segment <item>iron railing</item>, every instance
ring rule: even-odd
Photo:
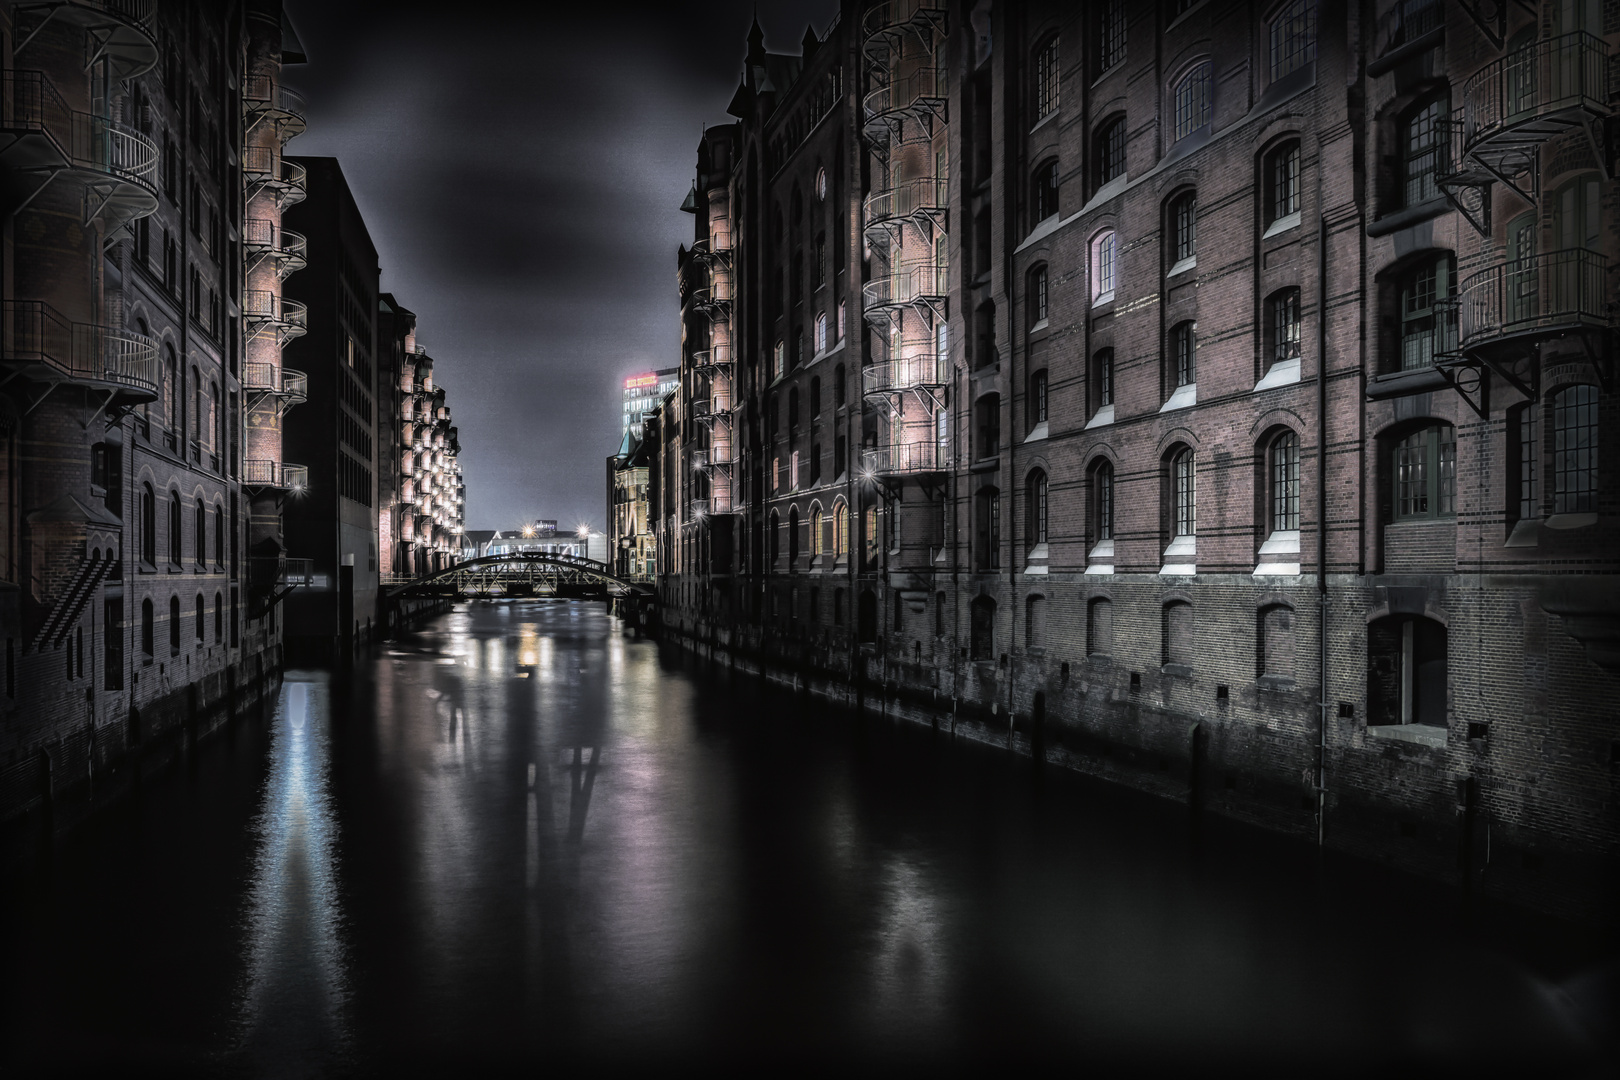
[[[307,466],[266,459],[251,459],[243,462],[242,481],[244,485],[263,488],[274,488],[297,491],[307,488],[309,483],[309,471]]]
[[[271,254],[276,258],[278,276],[284,278],[307,265],[307,238],[298,232],[284,229],[270,219],[250,218],[243,223],[243,245],[254,253]]]
[[[869,38],[898,30],[921,18],[932,20],[943,20],[945,16],[944,4],[937,0],[884,0],[868,9],[861,21],[863,36]]]
[[[870,309],[907,305],[943,298],[945,294],[946,278],[945,269],[930,261],[898,264],[886,275],[863,284],[863,294],[866,307]]]
[[[1374,33],[1374,56],[1380,57],[1413,42],[1443,25],[1444,21],[1443,6],[1440,0],[1398,0],[1392,8],[1379,17]]]
[[[287,397],[294,404],[306,401],[308,396],[308,382],[306,373],[288,368],[279,368],[273,363],[261,361],[248,361],[243,364],[242,386],[245,391],[268,393]]]
[[[934,213],[947,209],[946,181],[930,177],[902,181],[892,188],[875,190],[864,201],[865,221],[868,226],[897,218],[905,218],[924,213]]]
[[[268,75],[249,75],[244,81],[243,99],[245,111],[251,114],[272,114],[283,129],[285,140],[306,129],[306,106],[303,97],[295,91],[277,83]]]
[[[1466,151],[1472,153],[1485,143],[1520,126],[1567,110],[1580,109],[1598,115],[1606,115],[1605,82],[1608,58],[1606,42],[1588,33],[1577,32],[1538,41],[1504,56],[1472,75],[1464,85],[1462,93]]]
[[[867,471],[875,475],[912,474],[939,471],[945,467],[945,456],[934,438],[916,440],[864,448],[862,455],[863,465]]]
[[[279,328],[299,334],[307,331],[308,309],[304,303],[287,298],[268,290],[247,290],[243,292],[242,310],[244,317],[251,321],[273,324]]]
[[[315,581],[313,558],[291,558],[284,556],[250,556],[247,561],[250,587],[263,590],[304,586],[312,586]]]
[[[3,308],[3,358],[9,363],[38,364],[71,380],[111,385],[150,398],[157,394],[160,379],[156,344],[152,339],[117,328],[69,321],[48,304],[36,301],[5,301]]]
[[[943,102],[947,94],[947,75],[943,68],[923,68],[870,90],[864,100],[865,119],[872,121],[891,114],[911,112],[921,104]]]
[[[693,352],[693,363],[701,371],[718,371],[722,369],[729,369],[732,363],[731,345],[727,344],[713,345],[710,349]]]
[[[243,171],[245,180],[250,184],[271,188],[284,206],[302,201],[307,196],[307,170],[300,164],[286,160],[272,147],[250,146],[243,150]]]
[[[159,161],[159,150],[154,140],[118,121],[71,108],[48,78],[40,71],[15,70],[4,72],[0,109],[0,125],[7,129],[36,132],[52,140],[62,160],[76,170],[90,172],[138,186],[155,195],[154,181]]]
[[[1459,347],[1465,350],[1507,336],[1569,328],[1576,325],[1606,326],[1610,320],[1605,255],[1583,249],[1568,249],[1497,263],[1469,276],[1460,286]]]
[[[873,395],[921,388],[945,386],[949,381],[949,360],[945,355],[931,351],[871,364],[863,370],[864,390],[867,395]]]

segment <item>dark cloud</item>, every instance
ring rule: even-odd
[[[729,122],[724,109],[738,80],[752,3],[538,5],[513,13],[510,5],[284,0],[311,61],[286,77],[309,98],[310,125],[289,152],[339,157],[380,255],[384,286],[419,316],[419,337],[432,351],[459,427],[469,488],[468,527],[496,527],[531,515],[604,524],[603,458],[618,445],[619,379],[635,371],[675,365],[680,347],[673,250],[691,238],[692,219],[677,210],[691,183],[697,142],[704,124]],[[807,24],[823,32],[837,8],[835,0],[760,5],[759,18],[773,51],[797,51]]]

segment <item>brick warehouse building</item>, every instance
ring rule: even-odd
[[[692,198],[696,246],[680,253],[684,382],[659,416],[664,625],[694,645],[832,697],[898,712],[1212,810],[1574,915],[1608,917],[1620,830],[1614,803],[1620,622],[1614,386],[1617,233],[1612,130],[1620,14],[1576,0],[1484,10],[1454,2],[844,4],[792,57],[767,52],[755,27],[729,125],[705,133]],[[818,316],[841,311],[846,334],[817,337]],[[859,439],[859,458],[838,459],[839,438]]]
[[[0,532],[0,621],[6,641],[4,697],[0,697],[0,820],[9,830],[28,816],[73,813],[170,753],[182,734],[196,735],[260,696],[281,662],[275,601],[290,579],[279,549],[279,504],[244,455],[244,418],[255,410],[284,408],[298,399],[276,360],[252,354],[253,280],[260,258],[292,269],[288,247],[255,230],[261,170],[279,165],[281,144],[302,129],[301,106],[279,83],[282,63],[302,61],[301,49],[274,0],[204,5],[125,0],[36,3],[0,5],[0,54],[4,59],[0,176],[4,180],[3,351],[0,355],[0,470],[6,494]],[[254,538],[277,545],[267,564],[255,567],[246,556]],[[280,474],[279,446],[263,457]]]

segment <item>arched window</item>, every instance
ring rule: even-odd
[[[1455,511],[1456,481],[1456,443],[1454,427],[1446,424],[1434,424],[1415,431],[1394,445],[1392,468],[1393,518],[1398,521],[1429,519],[1454,516]]]
[[[1270,527],[1273,531],[1296,531],[1300,528],[1299,509],[1300,493],[1299,460],[1300,453],[1299,436],[1292,431],[1283,431],[1273,439],[1268,449],[1269,466],[1268,471],[1269,489]]]
[[[171,596],[169,604],[169,634],[171,654],[177,654],[180,648],[180,640],[181,636],[180,623],[181,617],[180,610],[180,602],[177,596]]]
[[[848,555],[849,546],[848,527],[849,517],[847,505],[840,503],[834,509],[834,552],[835,558],[843,558]]]
[[[1196,256],[1196,193],[1188,191],[1175,198],[1170,204],[1168,214],[1171,242],[1172,272]]]
[[[1058,39],[1056,34],[1051,34],[1034,49],[1031,68],[1033,77],[1032,96],[1033,114],[1037,122],[1049,115],[1058,108],[1059,92]]]
[[[170,439],[175,438],[175,433],[180,430],[182,393],[181,379],[176,352],[171,342],[165,342],[164,347],[165,369],[165,377],[169,395],[167,405],[167,424],[170,430]]]
[[[1105,459],[1096,464],[1092,474],[1092,498],[1091,515],[1095,539],[1099,542],[1112,540],[1114,528],[1114,471],[1110,462]]]
[[[155,654],[154,609],[150,597],[142,600],[141,617],[141,645],[143,653],[150,658]]]
[[[810,518],[810,554],[812,558],[820,557],[824,552],[823,525],[823,514],[818,506],[811,511]]]
[[[1026,598],[1025,624],[1027,649],[1039,649],[1045,646],[1047,634],[1046,626],[1047,616],[1046,598],[1039,594],[1033,594]]]
[[[770,514],[769,529],[770,558],[774,562],[778,560],[780,556],[780,518],[778,512],[774,510]]]
[[[199,497],[195,504],[195,536],[194,540],[196,565],[200,568],[206,566],[207,556],[207,515],[205,503]]]
[[[1316,53],[1316,0],[1289,0],[1270,23],[1270,64],[1271,80],[1276,81],[1314,61]]]
[[[169,546],[170,564],[177,566],[181,565],[183,561],[183,537],[181,496],[178,491],[171,492],[169,520]]]
[[[1166,669],[1191,669],[1194,645],[1193,634],[1193,612],[1191,604],[1185,601],[1172,601],[1164,605],[1162,612],[1162,663]]]
[[[1127,19],[1124,0],[1102,0],[1092,5],[1096,20],[1094,28],[1095,68],[1092,77],[1096,77],[1125,59]]]
[[[1104,348],[1094,354],[1092,362],[1092,377],[1093,389],[1098,408],[1112,407],[1114,403],[1113,348]]]
[[[1028,426],[1032,429],[1048,421],[1048,373],[1044,367],[1031,373],[1027,400],[1028,416]]]
[[[1091,245],[1091,263],[1092,297],[1095,303],[1104,303],[1112,301],[1117,282],[1117,240],[1114,230],[1108,230],[1096,236]]]
[[[979,398],[974,404],[975,432],[974,460],[985,460],[997,456],[1000,450],[999,443],[1000,422],[999,395],[991,392]]]
[[[1553,513],[1587,513],[1597,511],[1598,471],[1598,387],[1590,385],[1573,385],[1560,390],[1553,398],[1553,481]]]
[[[1260,609],[1257,619],[1257,676],[1263,679],[1291,682],[1294,678],[1295,619],[1293,609],[1285,604],[1276,604]]]
[[[1268,227],[1286,224],[1285,220],[1300,214],[1300,145],[1297,140],[1282,144],[1267,155],[1263,171],[1265,196],[1264,223]]]
[[[981,595],[974,598],[970,606],[970,660],[994,660],[994,629],[996,605],[993,598]]]
[[[214,561],[217,566],[223,567],[225,559],[225,544],[226,526],[224,505],[216,505],[214,533]]]
[[[205,640],[205,603],[203,594],[199,592],[195,599],[195,620],[194,625],[196,641],[201,645]]]
[[[1411,725],[1446,726],[1448,629],[1441,623],[1421,616],[1393,615],[1373,621],[1368,627],[1368,726]]]
[[[156,566],[158,551],[156,538],[155,515],[155,493],[150,483],[143,483],[141,498],[141,541],[140,556],[145,563]]]
[[[1457,338],[1457,310],[1446,302],[1454,296],[1456,285],[1456,257],[1448,252],[1425,260],[1408,270],[1400,279],[1400,371],[1411,371],[1432,368],[1436,355],[1455,350]]]
[[[1196,529],[1195,464],[1193,450],[1183,447],[1173,454],[1169,467],[1170,495],[1169,502],[1171,533],[1173,537],[1186,537],[1195,535]]]
[[[1086,642],[1087,654],[1105,656],[1112,653],[1112,606],[1109,598],[1092,598],[1087,605],[1087,635]]]
[[[1048,318],[1048,278],[1046,265],[1040,265],[1031,270],[1028,277],[1029,289],[1028,288],[1029,303],[1028,308],[1030,324],[1033,328],[1045,323]]]
[[[1206,60],[1196,65],[1185,74],[1174,90],[1175,139],[1179,140],[1208,127],[1212,116],[1212,63]]]
[[[1031,210],[1031,226],[1044,220],[1058,212],[1058,160],[1054,157],[1044,161],[1037,166],[1032,175],[1030,200]]]
[[[223,641],[223,597],[221,593],[216,593],[214,604],[214,640],[217,645]]]
[[[1048,489],[1047,476],[1044,470],[1036,469],[1031,471],[1026,482],[1026,510],[1027,516],[1026,545],[1031,547],[1047,543],[1047,528],[1048,518],[1047,497]]]
[[[1104,121],[1099,125],[1094,141],[1094,169],[1095,187],[1100,188],[1117,178],[1126,175],[1126,141],[1125,118],[1122,114]]]
[[[799,544],[799,526],[800,520],[797,506],[790,508],[788,523],[788,537],[789,551],[788,555],[790,568],[795,565],[800,553]]]
[[[1400,162],[1401,206],[1413,206],[1439,197],[1440,192],[1436,183],[1444,134],[1443,122],[1449,112],[1444,95],[1429,98],[1417,104],[1401,118],[1398,149]]]

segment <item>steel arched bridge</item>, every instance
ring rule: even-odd
[[[615,575],[605,563],[561,553],[519,552],[475,558],[438,572],[401,582],[385,583],[385,597],[389,602],[417,597],[496,598],[635,599],[650,598],[655,594],[652,585],[627,581]]]

